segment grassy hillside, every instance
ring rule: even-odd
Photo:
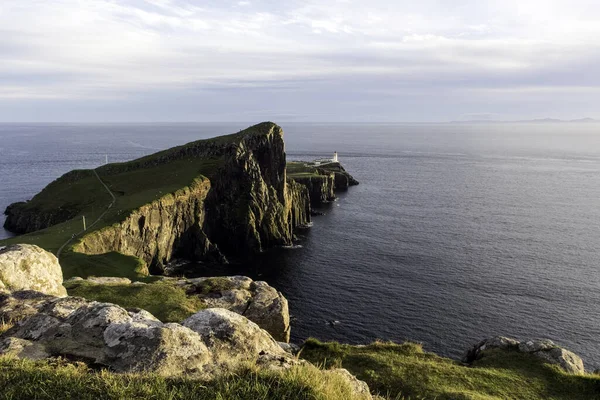
[[[401,345],[389,343],[376,343],[366,346],[354,346],[335,343],[323,343],[312,339],[307,341],[301,353],[301,357],[327,368],[333,366],[346,368],[360,379],[366,381],[373,392],[377,392],[390,399],[427,399],[448,400],[453,399],[490,400],[513,399],[517,400],[576,399],[600,399],[600,375],[575,375],[562,372],[558,367],[545,364],[533,357],[516,352],[495,351],[480,360],[472,367],[466,367],[456,361],[423,351],[419,344],[407,343]]]
[[[125,308],[140,308],[148,311],[163,322],[174,322],[179,323],[205,307],[201,300],[193,296],[187,297],[184,289],[168,281],[160,281],[143,285],[100,285],[87,282],[76,281],[64,283],[69,295],[81,297],[91,300],[116,304]]]
[[[0,357],[0,397],[4,399],[21,400],[33,400],[76,399],[81,400],[128,399],[176,400],[180,399],[199,400],[260,400],[283,399],[314,400],[361,400],[351,396],[351,391],[345,382],[335,375],[322,373],[314,366],[300,366],[284,372],[259,372],[250,368],[235,375],[225,377],[208,382],[204,382],[185,377],[169,379],[147,374],[118,374],[105,371],[90,370],[82,364],[74,364],[63,361],[38,361],[18,360],[7,357]]]
[[[83,225],[81,217],[85,216],[88,227],[88,233],[123,220],[134,210],[166,195],[188,186],[199,177],[211,178],[222,163],[222,148],[241,139],[245,135],[259,129],[262,124],[238,133],[190,143],[163,151],[129,162],[109,164],[96,169],[98,178],[93,170],[77,170],[69,172],[51,183],[32,199],[19,207],[26,212],[39,213],[56,213],[59,209],[63,215],[69,215],[71,219],[42,230],[0,241],[0,245],[19,243],[35,244],[56,254],[59,248],[71,238],[81,232]],[[145,269],[137,258],[114,253],[95,256],[89,256],[71,252],[68,245],[62,252],[60,259],[65,278],[73,276],[106,275],[139,278],[144,275]],[[111,196],[98,177],[105,183],[115,197],[114,205]],[[197,156],[206,152],[209,156]]]

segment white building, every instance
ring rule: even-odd
[[[336,152],[334,152],[333,158],[329,159],[328,158],[318,159],[317,159],[312,162],[316,165],[319,165],[331,163],[338,163],[338,153]]]

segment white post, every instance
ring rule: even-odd
[[[86,223],[85,216],[82,216],[83,224],[83,229],[84,231],[88,230],[86,228]]]
[[[105,164],[108,164],[108,157],[109,156],[105,155]]]

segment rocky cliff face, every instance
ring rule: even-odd
[[[308,191],[311,205],[315,206],[319,204],[329,202],[335,200],[335,173],[324,171],[317,175],[302,177],[294,177],[294,180],[298,183],[306,187]]]
[[[58,209],[51,212],[44,211],[37,209],[30,209],[26,208],[26,202],[19,202],[9,205],[5,211],[6,218],[4,226],[9,231],[20,234],[31,232],[43,229],[70,219],[76,216],[79,211],[71,209]]]
[[[286,182],[286,163],[282,128],[272,123],[264,123],[259,125],[250,133],[242,137],[240,141],[231,147],[223,165],[214,180],[211,191],[206,198],[206,209],[207,215],[205,227],[208,237],[226,253],[241,256],[249,253],[260,252],[270,247],[291,244],[293,236],[293,214],[294,204],[290,204],[291,198],[288,194],[288,186]]]
[[[8,206],[4,213],[7,217],[3,226],[9,231],[20,234],[28,233],[46,228],[68,220],[77,216],[80,211],[78,207],[73,204],[65,204],[61,207],[56,208],[44,209],[41,207],[32,206],[27,202],[17,202]],[[93,175],[92,170],[73,170],[64,175],[51,183],[45,188],[51,190],[61,184],[70,184],[79,180]]]
[[[199,178],[190,186],[163,197],[132,212],[121,222],[86,235],[73,247],[75,251],[90,254],[100,254],[113,251],[142,258],[154,272],[160,272],[162,266],[174,257],[196,260],[226,261],[226,257],[237,257],[260,252],[274,246],[292,244],[294,228],[310,223],[310,209],[307,190],[294,182],[286,183],[286,164],[282,128],[272,123],[264,123],[253,127],[248,134],[242,133],[226,145],[210,150],[223,158],[223,163],[211,179]],[[199,155],[206,154],[205,148]]]
[[[115,251],[140,258],[153,268],[153,272],[161,272],[161,267],[175,256],[198,259],[222,260],[223,256],[216,245],[208,239],[203,229],[206,215],[204,201],[210,190],[210,181],[206,178],[197,178],[193,184],[174,193],[165,196],[132,212],[123,222],[95,231],[85,236],[74,245],[73,249],[78,252],[89,254],[103,254],[111,251]]]

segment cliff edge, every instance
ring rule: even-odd
[[[225,262],[232,258],[240,258],[276,246],[292,244],[294,228],[311,222],[307,188],[286,180],[286,157],[282,128],[270,121],[247,128],[235,134],[189,143],[129,162],[110,164],[91,170],[72,171],[51,183],[30,201],[12,204],[7,209],[6,229],[19,233],[29,233],[44,229],[38,236],[42,243],[35,243],[49,250],[54,250],[75,235],[71,250],[90,255],[100,255],[116,252],[139,259],[149,266],[152,272],[161,272],[164,265],[174,258]],[[79,232],[83,215],[88,222],[87,231]]]

